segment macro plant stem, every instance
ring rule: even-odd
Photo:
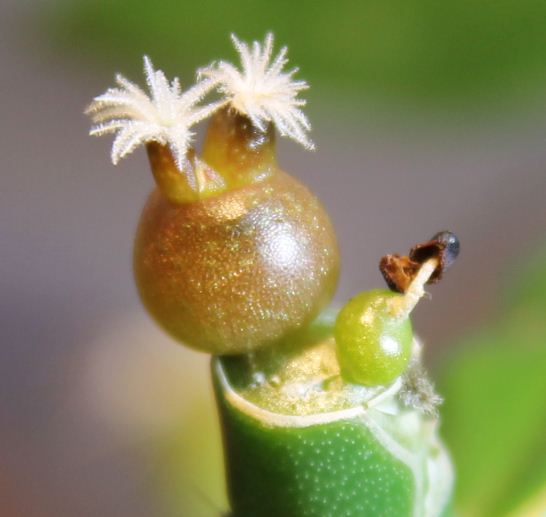
[[[458,239],[449,231],[413,248],[409,257],[390,255],[381,260],[381,270],[391,290],[374,289],[358,293],[334,315],[317,317],[332,300],[339,274],[339,253],[335,232],[323,205],[303,184],[279,167],[276,154],[276,133],[314,150],[301,92],[309,87],[305,81],[294,79],[297,69],[285,70],[287,47],[273,55],[273,35],[267,34],[263,42],[245,43],[231,36],[242,63],[240,68],[222,60],[198,70],[196,84],[184,92],[177,77],[171,81],[145,57],[144,68],[149,94],[119,74],[116,85],[94,99],[87,111],[93,120],[92,135],[115,134],[111,157],[114,164],[140,145],[145,145],[157,188],[152,191],[141,214],[134,245],[134,277],[143,305],[165,332],[184,345],[212,355],[211,371],[224,440],[227,483],[233,517],[369,517],[381,516],[444,517],[449,515],[454,475],[449,458],[438,436],[438,396],[425,375],[409,315],[424,292],[424,284],[436,281],[459,253]],[[201,155],[193,146],[193,125],[210,117]],[[205,104],[204,100],[214,91],[223,98]]]
[[[313,369],[307,369],[306,364],[321,361],[335,369],[335,363],[331,361],[331,337],[305,344],[300,357],[296,354],[279,366],[280,381],[273,386],[268,379],[276,375],[272,371],[261,386],[256,386],[238,358],[215,358],[212,362],[212,371],[224,437],[226,472],[233,517],[266,516],[368,516],[385,515],[429,517],[450,515],[450,499],[452,495],[453,471],[449,458],[437,435],[438,419],[421,414],[419,410],[404,407],[398,398],[404,382],[401,378],[385,388],[363,390],[338,382],[319,382]],[[332,372],[323,371],[325,379]]]

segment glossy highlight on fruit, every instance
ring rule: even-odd
[[[178,340],[194,348],[216,354],[232,354],[243,353],[272,344],[311,321],[331,299],[337,282],[339,258],[335,234],[327,214],[318,200],[306,187],[286,173],[277,170],[266,179],[197,202],[179,204],[169,201],[158,188],[152,193],[143,211],[137,232],[134,253],[134,272],[139,293],[147,309],[162,327]]]
[[[394,318],[388,311],[389,300],[403,295],[383,289],[376,289],[361,293],[350,300],[341,310],[336,320],[334,332],[336,343],[336,348],[342,376],[347,382],[369,386],[389,384],[404,372],[410,358],[413,335],[410,318]]]

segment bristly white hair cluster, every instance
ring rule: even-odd
[[[208,116],[217,109],[220,103],[216,103],[203,106],[197,105],[214,86],[213,80],[201,81],[183,93],[177,77],[170,84],[163,72],[154,68],[149,58],[144,56],[144,70],[150,95],[146,94],[142,89],[119,74],[116,77],[117,87],[110,88],[103,94],[95,98],[86,111],[94,123],[90,131],[90,135],[101,135],[115,133],[111,156],[114,165],[141,144],[152,141],[169,146],[178,168],[182,171],[186,166],[186,154],[193,137],[192,126]]]
[[[297,98],[299,92],[308,88],[308,84],[302,80],[294,80],[293,76],[299,70],[295,68],[282,72],[288,60],[286,59],[287,47],[283,47],[272,61],[273,45],[273,34],[267,33],[263,45],[255,41],[251,46],[239,40],[235,35],[230,36],[241,59],[242,70],[238,70],[233,64],[225,61],[219,61],[199,71],[199,76],[207,78],[217,83],[219,91],[224,94],[232,107],[249,118],[260,130],[265,131],[268,122],[273,122],[281,135],[289,137],[298,142],[308,149],[314,149],[314,145],[306,133],[310,130],[310,123],[300,108],[306,104],[305,100]]]
[[[419,410],[433,417],[438,416],[438,406],[443,403],[443,398],[437,394],[433,385],[419,359],[413,359],[403,377],[403,382],[402,387],[398,394],[399,399],[404,406]]]
[[[153,141],[170,147],[177,166],[181,171],[189,167],[186,156],[194,135],[190,127],[209,116],[220,107],[227,104],[248,117],[260,130],[265,131],[269,122],[273,122],[280,134],[291,138],[311,150],[315,146],[306,133],[310,130],[309,121],[299,107],[305,106],[305,100],[298,98],[299,92],[308,88],[307,82],[292,79],[298,68],[283,72],[286,62],[287,47],[283,47],[272,61],[273,35],[268,33],[263,44],[255,41],[251,46],[242,42],[232,35],[232,39],[241,59],[242,72],[226,61],[214,63],[199,71],[197,84],[182,93],[178,77],[169,82],[162,71],[154,69],[149,57],[144,57],[144,70],[149,94],[120,74],[116,76],[117,86],[110,88],[103,94],[95,98],[86,111],[94,123],[90,131],[91,135],[115,134],[111,155],[114,165],[141,144]],[[215,88],[225,97],[219,101],[202,105],[198,104]]]

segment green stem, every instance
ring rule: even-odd
[[[402,408],[391,388],[373,392],[364,403],[348,405],[344,393],[352,393],[347,386],[334,383],[328,398],[335,401],[333,406],[323,406],[322,411],[311,412],[312,406],[283,406],[283,393],[295,386],[302,386],[299,376],[294,384],[285,375],[275,389],[255,387],[256,380],[246,379],[241,359],[233,358],[214,358],[212,364],[212,373],[223,432],[228,491],[234,517],[261,516],[299,517],[305,515],[321,517],[330,516],[410,516],[429,517],[449,515],[453,475],[450,461],[436,434],[437,421],[414,409]],[[298,363],[293,354],[281,368],[285,371],[296,368],[297,364],[314,364],[314,358],[329,362],[328,339],[302,352],[304,361]],[[268,393],[262,398],[255,394],[264,390]]]

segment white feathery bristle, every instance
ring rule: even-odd
[[[153,141],[169,146],[173,154],[177,167],[182,171],[187,166],[186,155],[194,134],[190,129],[193,125],[210,115],[221,103],[214,103],[202,106],[197,105],[202,99],[215,85],[211,79],[202,80],[185,92],[181,92],[179,80],[175,77],[170,84],[161,70],[155,70],[149,58],[144,56],[144,69],[149,95],[136,85],[118,73],[116,77],[117,86],[110,88],[95,98],[86,110],[94,123],[90,131],[91,135],[115,134],[111,155],[112,161],[115,165],[138,146],[147,142]]]
[[[260,130],[265,131],[268,122],[273,122],[280,134],[296,141],[308,149],[314,149],[314,144],[306,134],[311,128],[308,119],[300,108],[305,105],[306,101],[297,97],[300,91],[307,89],[308,85],[305,81],[293,79],[294,74],[298,71],[297,67],[285,72],[281,71],[288,61],[286,57],[287,47],[283,47],[273,60],[273,35],[268,32],[262,45],[254,40],[252,45],[242,42],[233,33],[231,38],[241,60],[241,71],[227,61],[220,61],[200,70],[198,74],[199,78],[206,78],[218,84],[218,88],[232,107],[249,118]]]

